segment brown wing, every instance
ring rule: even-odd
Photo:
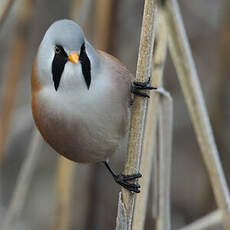
[[[105,58],[110,64],[110,67],[116,71],[117,72],[118,72],[121,77],[126,78],[127,81],[130,82],[134,81],[135,78],[134,77],[124,64],[121,62],[115,57],[103,51],[99,50],[97,50],[101,56]]]
[[[119,87],[119,92],[123,94],[120,96],[124,102],[128,102],[129,106],[130,105],[132,104],[133,96],[131,93],[131,85],[135,78],[134,77],[131,73],[126,67],[125,65],[121,63],[118,59],[109,54],[102,51],[98,50],[99,53],[104,60],[103,59],[104,64],[106,64],[111,72],[112,73],[113,72],[114,74],[110,74],[110,76],[114,78],[114,86],[115,84],[118,89]],[[124,105],[127,106],[127,105],[128,104]]]
[[[36,57],[33,64],[31,76],[31,83],[32,95],[39,91],[42,87],[42,86],[37,75],[37,57]]]

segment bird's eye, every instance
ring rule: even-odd
[[[60,54],[61,53],[61,49],[57,46],[55,46],[55,52],[56,54]]]

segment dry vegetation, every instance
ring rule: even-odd
[[[138,1],[88,0],[49,1],[41,0],[3,0],[0,4],[0,88],[0,161],[0,228],[5,230],[16,229],[97,229],[135,230],[146,229],[169,230],[230,229],[230,199],[227,181],[230,172],[228,152],[230,148],[228,138],[228,87],[230,39],[229,1],[192,1],[180,3],[191,42],[190,46],[177,0],[164,0],[161,5],[157,0]],[[84,28],[86,36],[97,47],[113,54],[119,58],[134,72],[138,81],[145,81],[150,75],[152,84],[160,89],[150,94],[150,99],[137,98],[133,104],[127,156],[125,164],[124,153],[111,159],[118,172],[125,166],[125,173],[132,173],[140,170],[144,176],[140,181],[142,188],[141,194],[134,195],[123,189],[119,194],[119,188],[101,165],[86,165],[74,164],[58,156],[45,144],[34,127],[30,110],[30,87],[29,78],[32,61],[41,38],[50,23],[57,19],[66,17],[74,19]],[[221,162],[205,103],[204,96],[207,100],[218,145],[221,152]],[[178,83],[174,75],[178,76],[183,95],[179,91]],[[218,6],[220,10],[218,15],[213,13]],[[185,110],[186,102],[191,122]],[[201,74],[199,79],[195,62]],[[194,61],[190,47],[194,48]],[[195,135],[190,125],[194,127]],[[171,96],[164,88],[171,92]],[[226,172],[225,178],[223,167]]]

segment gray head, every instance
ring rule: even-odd
[[[79,25],[72,21],[64,19],[55,22],[50,26],[45,34],[38,51],[37,61],[38,69],[38,76],[44,85],[48,86],[52,86],[56,91],[66,87],[76,87],[77,84],[82,86],[82,83],[84,83],[84,87],[88,89],[90,88],[92,74],[92,70],[97,68],[99,61],[98,54],[85,38],[84,34],[82,30]]]

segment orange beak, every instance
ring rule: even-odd
[[[71,53],[68,57],[68,60],[73,63],[78,63],[79,59],[79,57],[77,53],[75,52]]]

